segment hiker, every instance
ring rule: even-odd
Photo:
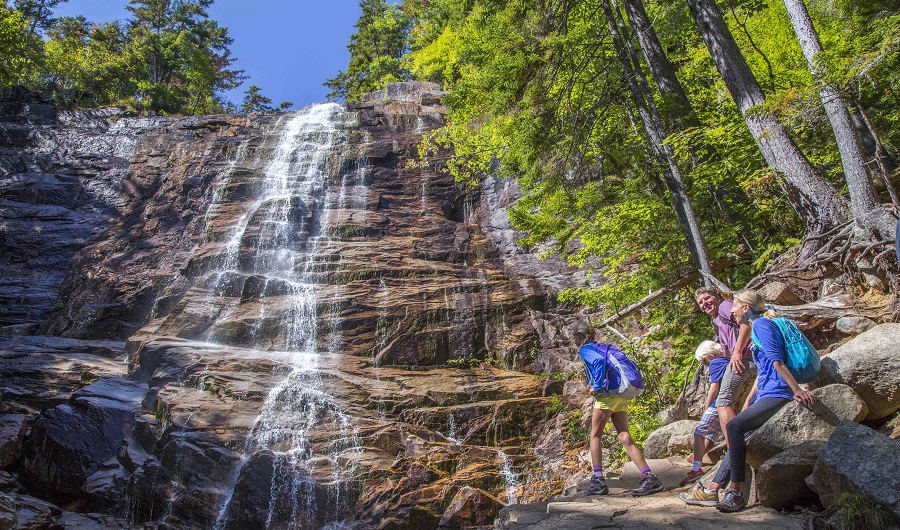
[[[692,491],[679,497],[690,505],[715,506],[721,512],[737,512],[746,506],[748,491],[745,480],[746,448],[745,435],[761,426],[791,400],[795,400],[806,406],[811,406],[815,398],[811,392],[801,389],[786,366],[787,354],[782,334],[771,320],[763,317],[764,299],[757,291],[743,290],[734,294],[733,314],[735,321],[749,324],[755,337],[754,357],[758,368],[756,383],[747,400],[748,406],[729,423],[726,430],[730,450],[723,460],[715,477],[707,488],[698,483]],[[718,501],[718,490],[730,480],[732,486],[726,490],[722,499]]]
[[[719,392],[720,383],[729,364],[730,358],[726,356],[725,351],[719,343],[711,341],[703,341],[698,347],[695,353],[695,357],[698,362],[708,366],[710,385],[703,414],[697,427],[694,432],[692,468],[680,482],[679,487],[696,481],[705,474],[701,469],[703,456],[722,438],[723,433],[718,416],[718,408],[714,405]]]
[[[725,432],[727,425],[736,415],[735,406],[745,387],[751,384],[755,377],[757,369],[750,352],[750,325],[736,323],[732,319],[733,301],[724,300],[717,290],[703,286],[695,292],[695,299],[701,310],[711,317],[716,328],[719,342],[731,360],[723,376],[716,401],[716,406],[721,429]]]
[[[629,398],[618,395],[607,395],[602,391],[591,390],[594,397],[589,444],[593,468],[593,472],[586,495],[604,495],[610,492],[603,476],[601,436],[608,421],[611,421],[617,432],[619,441],[625,448],[628,455],[641,472],[641,482],[639,487],[632,492],[632,496],[643,496],[663,491],[663,486],[659,479],[651,470],[639,447],[634,442],[629,432],[628,413]],[[580,344],[579,353],[603,346],[593,340],[593,331],[587,323],[581,321],[576,327],[572,337],[576,344]]]

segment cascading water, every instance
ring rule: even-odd
[[[349,418],[324,388],[320,370],[320,360],[337,352],[319,351],[317,337],[319,325],[318,302],[322,276],[332,264],[328,256],[331,201],[343,202],[344,191],[329,194],[329,181],[339,156],[337,149],[349,116],[336,104],[317,105],[285,118],[278,128],[280,137],[267,166],[259,174],[259,193],[227,235],[220,267],[209,274],[209,296],[222,308],[218,321],[246,321],[239,341],[264,350],[276,345],[281,352],[271,352],[271,357],[279,360],[286,377],[268,393],[246,442],[239,472],[259,453],[271,458],[271,478],[264,527],[293,528],[318,528],[337,519],[345,508],[353,473],[341,467],[341,454],[359,449],[360,443]],[[203,337],[210,342],[229,343],[235,334],[233,330],[211,325]],[[235,495],[234,491],[222,505],[216,528],[238,527],[227,517]],[[236,283],[243,285],[240,298],[228,293]],[[256,285],[256,299],[246,296],[250,282]]]

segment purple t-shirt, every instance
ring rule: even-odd
[[[739,327],[731,318],[731,314],[733,307],[733,301],[724,300],[719,306],[718,311],[718,315],[714,322],[717,328],[719,341],[725,351],[727,356],[731,357],[738,335]],[[742,359],[750,359],[752,355],[749,346],[749,341],[747,347],[742,351]]]

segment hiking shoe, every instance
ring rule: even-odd
[[[642,480],[640,486],[632,492],[632,496],[643,496],[648,495],[662,491],[664,488],[661,482],[655,474],[649,472],[642,475]]]
[[[722,500],[715,505],[717,509],[722,512],[730,513],[739,511],[746,506],[746,500],[740,491],[729,489],[725,491],[725,492]]]
[[[609,493],[608,487],[603,478],[592,475],[589,488],[585,492],[585,496],[598,495],[605,495]]]
[[[718,490],[708,493],[699,482],[694,484],[693,488],[688,493],[679,493],[679,498],[687,504],[691,505],[712,507],[717,505],[718,501]]]
[[[679,482],[679,486],[684,486],[695,482],[699,479],[706,473],[701,470],[696,471],[689,471],[683,479]]]

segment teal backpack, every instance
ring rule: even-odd
[[[776,325],[783,339],[787,356],[786,366],[798,383],[807,383],[813,380],[819,372],[820,366],[820,357],[817,351],[793,321],[781,316],[769,319]],[[751,336],[754,345],[758,348],[762,348],[754,331]]]

